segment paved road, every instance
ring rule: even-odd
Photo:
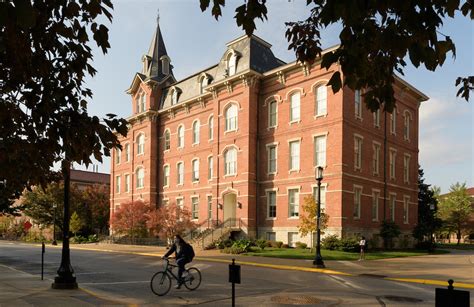
[[[246,306],[261,305],[302,304],[378,306],[412,305],[423,306],[434,306],[434,286],[402,283],[374,278],[340,276],[305,272],[296,272],[246,266],[242,266],[242,284],[236,286],[237,304]],[[80,287],[104,300],[126,304],[139,304],[178,305],[197,304],[207,306],[230,306],[230,285],[227,281],[228,275],[227,264],[208,262],[196,262],[192,264],[202,270],[203,280],[201,287],[196,291],[192,292],[185,289],[179,290],[174,289],[165,297],[154,296],[149,289],[149,280],[154,272],[161,268],[162,262],[158,258],[136,255],[73,250],[71,254],[71,260]],[[0,264],[35,275],[39,279],[41,254],[40,247],[0,243]],[[52,281],[60,261],[60,249],[47,249],[45,256],[45,277]]]

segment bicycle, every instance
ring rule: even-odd
[[[178,283],[178,276],[172,272],[173,268],[177,268],[179,266],[169,263],[169,259],[164,258],[165,263],[164,271],[160,271],[154,274],[150,281],[150,285],[152,292],[156,295],[161,296],[166,295],[169,291],[171,287],[172,279],[173,277]],[[201,274],[199,270],[194,267],[190,267],[183,272],[183,283],[186,288],[191,291],[195,290],[200,286],[201,282]]]

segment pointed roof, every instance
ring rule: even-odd
[[[151,62],[151,66],[144,73],[148,78],[152,78],[157,81],[161,81],[166,75],[163,74],[162,69],[161,60],[164,56],[169,58],[166,49],[159,25],[159,22],[157,22],[157,26],[154,34],[148,51],[146,55]],[[170,65],[170,74],[172,74],[172,70]]]

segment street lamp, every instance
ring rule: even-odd
[[[433,241],[433,225],[434,221],[433,216],[436,208],[434,203],[431,203],[430,206],[430,212],[431,210],[430,218],[431,222],[430,229],[430,243],[428,251],[431,252],[435,251],[434,250]]]
[[[319,166],[316,169],[315,174],[315,178],[317,181],[318,188],[317,199],[317,232],[316,253],[315,258],[313,262],[313,265],[315,265],[319,268],[323,268],[325,267],[323,259],[321,255],[320,248],[320,227],[321,205],[321,182],[323,178],[323,167]]]
[[[53,238],[52,245],[57,245],[56,238],[56,211],[57,205],[55,204],[53,204],[53,211],[54,209],[53,216]]]

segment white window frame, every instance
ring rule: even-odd
[[[121,156],[122,152],[120,148],[116,148],[115,151],[115,162],[118,166],[121,162]]]
[[[323,183],[322,185],[321,183],[321,208],[322,212],[325,212],[326,208],[326,204],[327,188],[327,183]],[[318,186],[314,184],[310,186],[312,187],[312,193],[314,200],[316,204],[318,203],[317,196],[317,194]]]
[[[363,136],[359,135],[354,135],[354,169],[360,171],[362,168],[362,152]]]
[[[396,160],[397,150],[392,148],[390,148],[389,153],[389,177],[390,179],[395,180],[396,178]]]
[[[314,157],[314,161],[313,165],[316,167],[320,166],[325,167],[326,167],[327,160],[326,162],[327,154],[327,133],[323,134],[315,135],[313,137]],[[324,150],[318,150],[318,140],[320,139],[324,139]]]
[[[136,138],[137,148],[137,155],[143,155],[145,153],[144,148],[145,150],[145,134],[143,133],[139,133]],[[142,141],[144,142],[141,142]]]
[[[130,143],[126,143],[124,147],[125,147],[125,157],[126,161],[124,162],[129,162],[130,160]]]
[[[146,96],[144,92],[142,92],[139,99],[139,112],[137,113],[141,113],[145,111],[146,109]]]
[[[354,103],[355,109],[355,118],[358,119],[362,119],[362,98],[361,91],[359,90],[355,90],[354,94],[354,98],[355,104]]]
[[[212,196],[213,195],[209,194],[207,196],[206,194],[207,206],[207,212],[208,220],[212,220],[212,212],[213,212],[212,208],[213,204],[212,200]]]
[[[229,147],[231,148],[226,149],[224,153],[224,167],[225,173],[224,171],[224,176],[233,176],[237,175],[237,156],[238,152],[237,148],[233,147]],[[234,157],[229,156],[231,151],[235,153],[235,161],[230,161],[227,159],[231,158],[234,158]]]
[[[237,55],[234,53],[236,52],[230,52],[226,59],[226,65],[228,77],[236,74],[237,68]]]
[[[213,160],[213,156],[211,155],[207,157],[208,165],[208,181],[212,180],[213,174],[214,165]]]
[[[169,129],[166,129],[164,133],[164,151],[169,151],[171,146],[171,134]]]
[[[404,113],[404,140],[406,141],[410,141],[410,128],[411,114],[407,109]]]
[[[178,126],[177,133],[177,148],[184,148],[185,140],[185,128],[183,124],[182,124]]]
[[[172,89],[171,92],[171,106],[176,105],[178,102],[178,91],[176,89]]]
[[[301,96],[302,96],[300,91],[296,91],[292,93],[291,94],[289,98],[290,100],[290,123],[300,122],[301,118]],[[298,97],[298,99],[293,99],[294,97]]]
[[[354,220],[358,220],[361,219],[361,207],[362,201],[363,187],[359,185],[354,185],[353,191],[354,193],[354,201],[353,214],[353,218]]]
[[[316,117],[325,116],[327,115],[327,84],[319,84],[314,87],[315,105],[315,115]],[[321,94],[319,91],[320,89],[324,89],[324,90]]]
[[[389,214],[390,220],[394,222],[395,221],[396,207],[396,193],[389,193]],[[393,199],[393,204],[392,202]]]
[[[374,113],[373,111],[374,127],[379,128],[380,128],[380,109],[377,109]]]
[[[214,128],[214,117],[215,116],[211,115],[208,120],[208,140],[211,141],[213,140]]]
[[[301,145],[301,141],[302,140],[299,139],[295,140],[290,140],[288,141],[289,153],[289,170],[290,172],[295,171],[299,171],[300,169],[300,163]],[[296,156],[295,153],[292,149],[292,145],[296,145],[297,143],[298,147],[297,154]]]
[[[125,193],[129,193],[130,191],[130,174],[126,173],[125,175],[124,173],[124,185],[125,183],[124,191]]]
[[[268,104],[268,128],[276,128],[278,125],[278,102],[275,100],[271,100]],[[275,111],[276,112],[272,113],[272,105],[276,106],[275,107]],[[274,123],[271,122],[274,121]]]
[[[267,189],[266,192],[267,208],[266,213],[267,211],[266,218],[268,220],[276,220],[277,216],[277,189]],[[271,202],[270,194],[273,194],[274,192],[274,204],[271,203],[270,200]],[[270,216],[272,215],[270,213],[272,212],[271,208],[274,207],[274,216]]]
[[[115,190],[116,188],[116,194],[120,194],[121,192],[121,176],[119,175],[116,176],[116,182],[115,180],[116,185]]]
[[[163,187],[169,187],[170,183],[170,166],[169,164],[165,164],[163,167]]]
[[[135,172],[136,176],[136,189],[143,189],[144,187],[145,171],[144,167],[140,167],[142,166],[138,167],[137,168]],[[142,175],[142,176],[139,175],[143,174]]]
[[[232,103],[224,109],[225,119],[225,132],[230,132],[239,130],[238,129],[238,117],[239,107],[236,103]],[[231,110],[235,110],[235,114],[230,114]]]
[[[410,196],[404,196],[404,200],[403,217],[403,222],[404,224],[408,224],[409,222],[409,208]]]
[[[288,202],[288,218],[293,219],[298,219],[299,217],[299,209],[300,205],[299,201],[300,187],[289,187],[287,188]],[[291,194],[290,196],[291,191],[296,191],[294,202],[293,204],[291,201]]]
[[[195,145],[199,144],[200,142],[200,121],[198,120],[194,120],[192,124],[192,144]]]
[[[200,174],[199,173],[199,169],[200,165],[199,160],[200,159],[196,158],[192,160],[192,182],[199,182],[199,178]]]
[[[374,176],[378,176],[380,172],[380,156],[381,144],[377,142],[373,142],[373,153],[372,162],[373,174]]]
[[[271,143],[266,145],[267,153],[267,173],[268,175],[277,173],[278,150],[278,144],[276,143]],[[274,159],[272,160],[271,157],[271,153],[272,147],[274,150]],[[274,169],[272,170],[272,162],[273,160],[274,162]]]
[[[371,210],[372,220],[373,221],[375,222],[379,220],[379,209],[380,201],[379,203],[380,197],[380,190],[376,189],[372,189],[372,206]],[[375,209],[375,215],[374,212],[374,207]]]
[[[408,154],[404,154],[404,183],[407,183],[407,185],[410,181],[410,162],[411,156]]]
[[[192,220],[198,220],[199,218],[199,196],[191,196],[191,206],[192,216]],[[197,200],[197,203],[194,202],[194,200]]]
[[[178,161],[176,165],[177,175],[177,185],[183,185],[184,183],[184,162],[182,161]]]
[[[397,110],[395,107],[390,115],[390,133],[394,135],[396,135],[396,128],[397,114]]]

